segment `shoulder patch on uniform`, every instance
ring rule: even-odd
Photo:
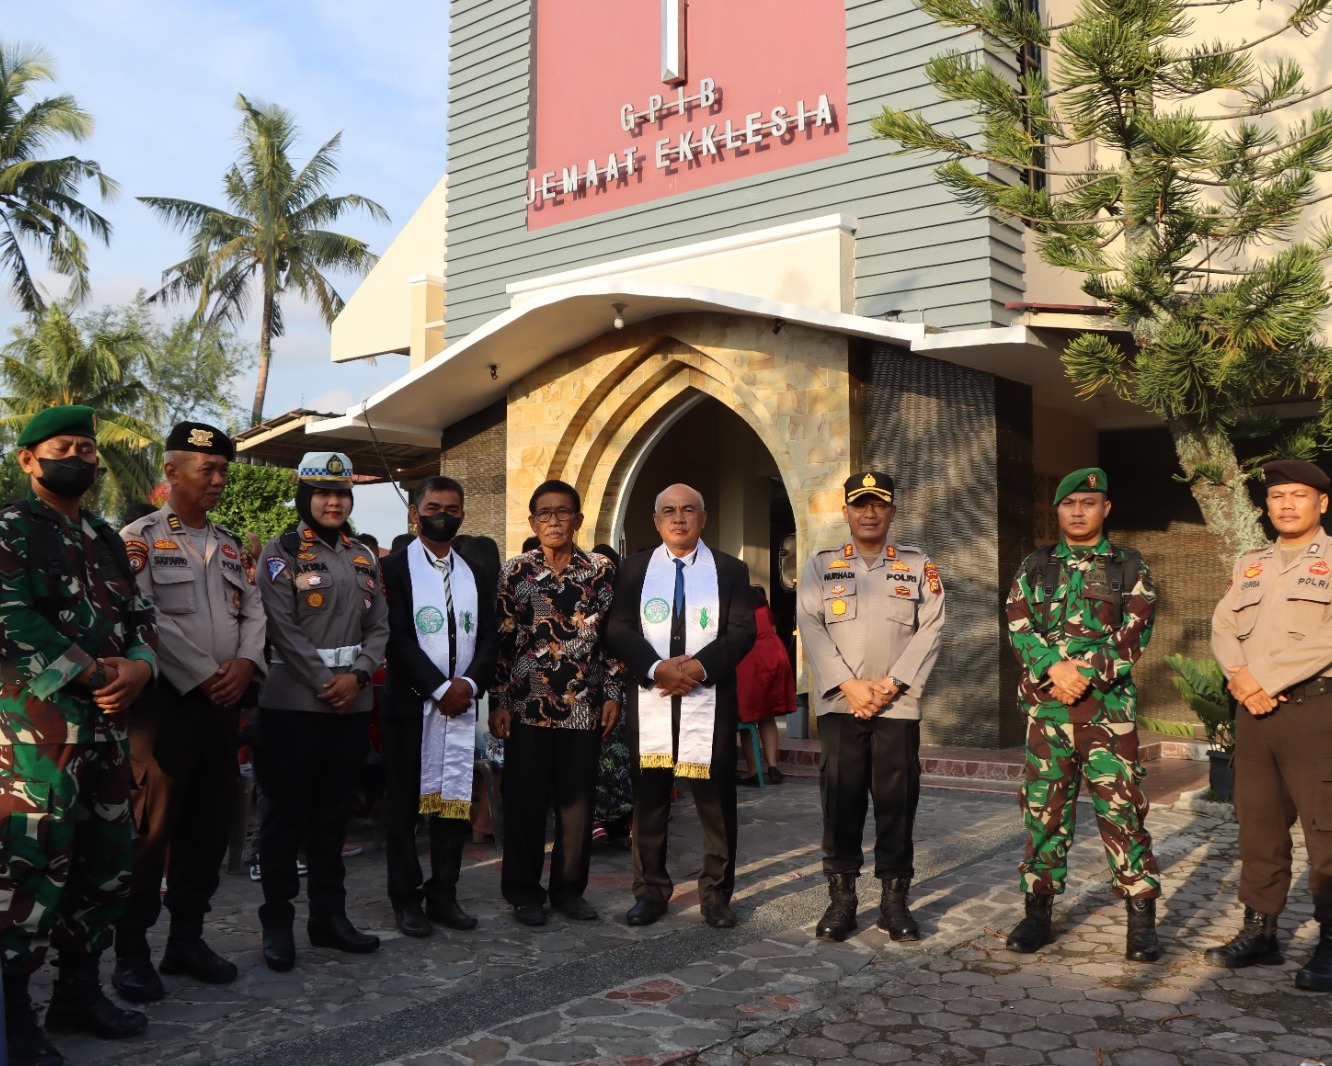
[[[143,570],[147,560],[149,548],[147,542],[136,539],[127,539],[125,543],[127,556],[132,570],[137,573]]]
[[[277,556],[270,556],[266,561],[267,571],[270,579],[270,583],[276,582],[277,578],[287,567],[286,561]]]
[[[942,594],[943,589],[940,577],[937,568],[933,562],[927,562],[924,568],[924,572],[927,585],[932,593],[937,596]]]
[[[173,513],[167,516],[168,527],[174,532],[178,532],[184,527],[178,516]]]

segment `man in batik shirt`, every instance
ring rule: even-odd
[[[610,559],[578,549],[573,540],[583,521],[578,491],[565,482],[551,480],[537,487],[529,503],[529,522],[541,546],[507,561],[500,575],[497,613],[501,635],[496,681],[491,690],[490,732],[505,740],[505,827],[501,891],[522,924],[538,926],[547,922],[546,900],[571,920],[594,920],[598,913],[584,898],[588,880],[597,772],[602,740],[614,729],[622,702],[622,667],[607,651],[604,637],[616,573]],[[548,890],[541,887],[547,811],[554,805],[555,831]]]

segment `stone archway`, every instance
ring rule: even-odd
[[[529,532],[526,513],[528,494],[542,481],[557,476],[579,487],[588,521],[583,539],[589,544],[613,537],[633,470],[658,433],[700,394],[718,401],[745,421],[774,458],[796,518],[798,550],[804,556],[818,543],[837,541],[842,536],[841,485],[860,451],[858,418],[853,417],[846,337],[790,324],[774,332],[771,320],[711,313],[666,316],[610,333],[551,360],[511,388],[508,399],[506,468],[509,491],[505,550],[515,553]]]

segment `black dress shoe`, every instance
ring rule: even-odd
[[[631,926],[644,926],[651,925],[667,913],[667,906],[665,902],[646,899],[639,899],[629,910],[626,915],[626,921]]]
[[[741,786],[752,787],[760,787],[760,781],[757,774],[746,775],[736,778],[736,784]]]
[[[380,945],[379,938],[356,930],[344,915],[329,915],[310,918],[307,923],[307,933],[312,946],[332,948],[350,953],[365,954],[377,951]]]
[[[583,897],[579,896],[565,901],[558,905],[559,911],[567,918],[577,921],[593,921],[599,917],[598,912]]]
[[[291,927],[282,928],[264,929],[262,933],[262,953],[265,964],[272,970],[280,972],[290,971],[294,967],[295,957],[294,936]]]
[[[515,919],[522,924],[535,927],[547,925],[548,917],[545,907],[539,904],[525,904],[514,908]]]
[[[476,928],[478,924],[477,918],[466,913],[457,902],[456,897],[446,899],[427,899],[425,906],[425,913],[431,921],[440,923],[448,928],[460,931],[468,931]]]
[[[719,929],[732,928],[736,925],[736,917],[734,911],[727,903],[713,903],[703,906],[703,918],[708,926]]]
[[[127,956],[117,956],[112,977],[112,985],[124,1000],[135,1003],[155,1002],[165,997],[165,991],[157,971],[152,963],[147,950]]]
[[[174,941],[169,939],[159,968],[161,972],[171,975],[186,974],[203,983],[214,984],[227,984],[236,980],[239,972],[234,964],[223,958],[206,945],[202,939],[186,941]]]
[[[395,916],[398,929],[406,936],[421,938],[431,936],[433,928],[422,909],[420,903],[414,902],[395,909]]]

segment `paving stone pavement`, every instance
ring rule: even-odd
[[[1296,992],[1291,981],[1315,939],[1302,845],[1297,851],[1297,884],[1282,925],[1290,962],[1233,973],[1205,966],[1201,951],[1231,935],[1239,919],[1235,825],[1182,803],[1153,810],[1150,820],[1167,887],[1160,915],[1166,958],[1148,966],[1123,962],[1123,909],[1105,887],[1106,871],[1089,806],[1080,805],[1081,838],[1071,854],[1069,891],[1056,905],[1058,941],[1034,957],[1005,952],[1002,939],[1021,911],[1014,867],[1021,848],[1020,822],[1011,785],[1000,794],[927,787],[917,824],[918,866],[912,905],[925,937],[918,945],[894,945],[875,926],[878,883],[861,878],[860,930],[843,945],[815,942],[812,928],[826,903],[818,856],[818,791],[812,778],[790,777],[783,786],[742,794],[736,930],[720,931],[701,925],[692,879],[698,870],[697,823],[687,798],[672,823],[671,858],[678,886],[668,917],[646,929],[625,926],[631,871],[627,852],[604,848],[595,854],[589,899],[602,910],[602,921],[576,924],[557,916],[540,931],[517,925],[498,896],[498,856],[488,845],[469,848],[460,889],[464,905],[482,919],[479,930],[414,940],[397,935],[383,891],[383,860],[371,850],[348,861],[349,915],[385,941],[380,953],[361,958],[307,948],[298,925],[298,964],[290,974],[272,974],[259,961],[258,884],[225,875],[209,925],[211,943],[241,966],[241,979],[220,989],[166,976],[167,1000],[146,1007],[152,1021],[146,1037],[118,1044],[64,1037],[59,1044],[71,1062],[178,1063],[213,1062],[488,1066],[512,1062],[639,1066],[672,1062],[793,1066],[806,1063],[968,1063],[1133,1066],[1332,1063],[1332,998]]]

